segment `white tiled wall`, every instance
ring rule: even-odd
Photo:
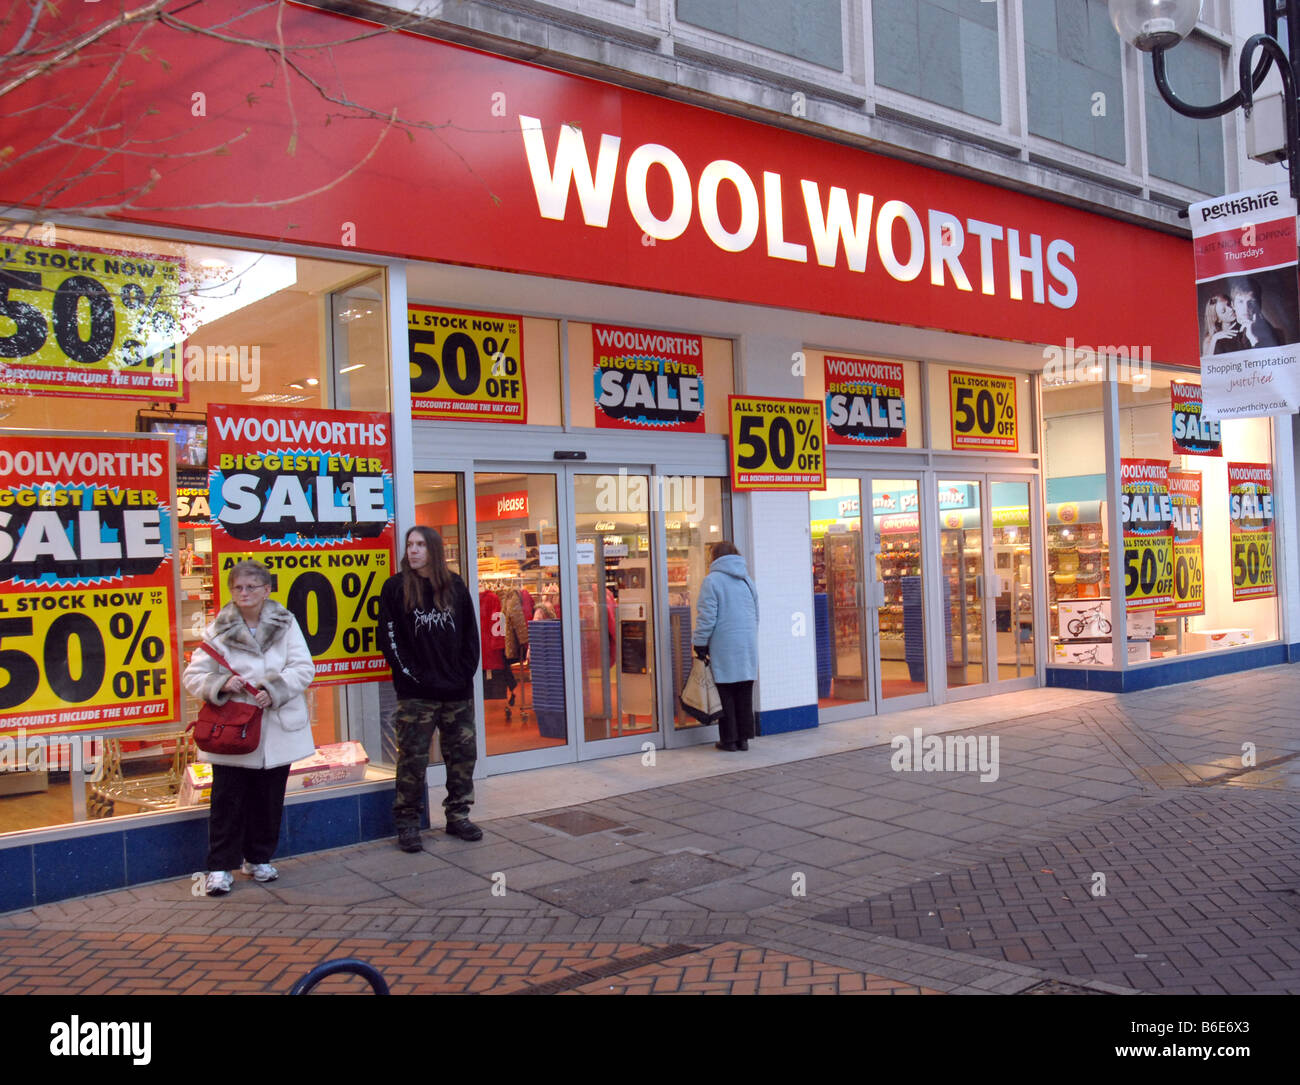
[[[757,708],[760,712],[816,704],[816,650],[814,616],[812,609],[812,579],[808,492],[756,492],[749,495],[747,524],[752,556],[746,556],[760,596],[759,669]],[[775,335],[750,334],[741,335],[736,348],[743,364],[738,370],[742,386],[736,389],[740,394],[803,398],[803,375],[798,368],[802,341]]]
[[[754,555],[749,567],[760,592],[759,660],[759,712],[817,703],[815,626],[812,608],[812,581],[808,497],[804,492],[755,493],[750,501]]]

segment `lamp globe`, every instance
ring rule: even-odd
[[[1175,46],[1190,34],[1200,15],[1203,0],[1108,0],[1110,18],[1120,37],[1144,52],[1150,52]]]

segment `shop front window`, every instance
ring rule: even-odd
[[[1042,392],[1045,429],[1044,467],[1045,471],[1048,615],[1054,662],[1095,661],[1108,657],[1110,584],[1107,518],[1108,497],[1103,419],[1104,389],[1099,383],[1053,384],[1045,381]]]
[[[1125,593],[1126,655],[1132,664],[1278,639],[1272,473],[1272,425],[1268,418],[1208,422],[1201,417],[1197,374],[1155,370],[1118,382],[1119,477],[1106,478],[1103,386],[1099,382],[1044,383],[1046,519],[1051,662],[1113,666],[1111,598],[1114,591]],[[1109,505],[1116,500],[1131,509],[1123,541],[1124,569],[1109,568]]]
[[[25,430],[51,435],[50,441],[127,443],[136,434],[166,434],[163,480],[175,476],[157,489],[158,527],[135,537],[142,548],[164,554],[165,573],[179,576],[175,614],[169,613],[170,582],[144,593],[137,609],[125,590],[119,612],[110,593],[55,632],[68,646],[66,660],[54,659],[44,625],[5,640],[5,647],[32,659],[36,683],[29,692],[8,681],[8,693],[24,695],[0,717],[0,737],[44,726],[50,739],[31,772],[0,771],[0,833],[111,815],[164,810],[206,802],[205,774],[183,729],[200,706],[181,690],[172,719],[153,710],[173,697],[185,664],[223,600],[222,572],[216,567],[208,485],[215,408],[236,419],[242,409],[360,410],[389,411],[386,276],[370,266],[74,229],[10,226],[0,239],[0,272],[12,325],[0,370],[0,446],[18,448]],[[376,684],[332,684],[318,654],[318,678],[306,693],[317,756],[291,772],[290,791],[384,774],[377,736],[364,731],[359,692]],[[312,643],[323,643],[343,608],[359,608],[362,626],[382,576],[371,581],[339,572],[339,592],[312,580],[287,601]],[[0,573],[0,594],[81,596],[94,589],[61,566],[63,547],[45,556],[48,568],[34,578],[11,568]],[[105,494],[99,508],[120,500],[150,505],[143,492],[124,499],[130,480],[119,477],[106,486],[86,481],[64,493]],[[102,534],[79,545],[104,555],[122,539],[105,514]],[[286,509],[315,501],[329,487],[287,487]],[[139,712],[148,725],[127,725],[136,695],[149,687],[159,698]],[[6,482],[6,489],[59,489],[63,482],[33,478]],[[359,639],[332,652],[341,658],[362,647]],[[286,590],[292,574],[276,569],[277,585]],[[133,461],[113,458],[128,473]]]
[[[729,434],[728,397],[733,391],[733,343],[729,340],[691,334],[570,321],[568,327],[569,426],[649,432]]]
[[[1032,408],[1032,392],[1029,375],[979,370],[930,363],[926,368],[928,387],[931,449],[1028,455],[1036,451],[1036,424]]]
[[[925,445],[922,412],[921,366],[915,361],[874,359],[841,351],[829,351],[807,348],[803,351],[805,367],[803,397],[824,403],[828,447],[873,451],[884,448],[920,448]]]
[[[1277,494],[1272,482],[1272,424],[1269,418],[1226,420],[1218,424],[1201,421],[1194,405],[1199,398],[1196,377],[1155,370],[1148,382],[1119,384],[1121,458],[1132,462],[1159,461],[1169,464],[1168,486],[1174,515],[1167,576],[1156,576],[1154,590],[1166,601],[1156,607],[1143,603],[1149,585],[1147,547],[1126,547],[1129,659],[1147,654],[1154,659],[1276,640],[1278,635],[1276,548],[1272,508]],[[1246,514],[1233,516],[1234,495],[1237,510]]]

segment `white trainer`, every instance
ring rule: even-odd
[[[278,879],[278,870],[273,866],[267,863],[253,864],[245,860],[241,866],[241,872],[252,877],[255,881],[266,882]]]
[[[219,896],[229,894],[233,885],[233,878],[228,871],[221,870],[209,872],[206,877],[205,888],[206,895],[213,896]]]

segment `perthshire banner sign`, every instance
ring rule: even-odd
[[[1289,414],[1300,408],[1300,297],[1297,293],[1296,203],[1280,185],[1199,202],[1190,206],[1196,274],[1204,418],[1212,420]]]

